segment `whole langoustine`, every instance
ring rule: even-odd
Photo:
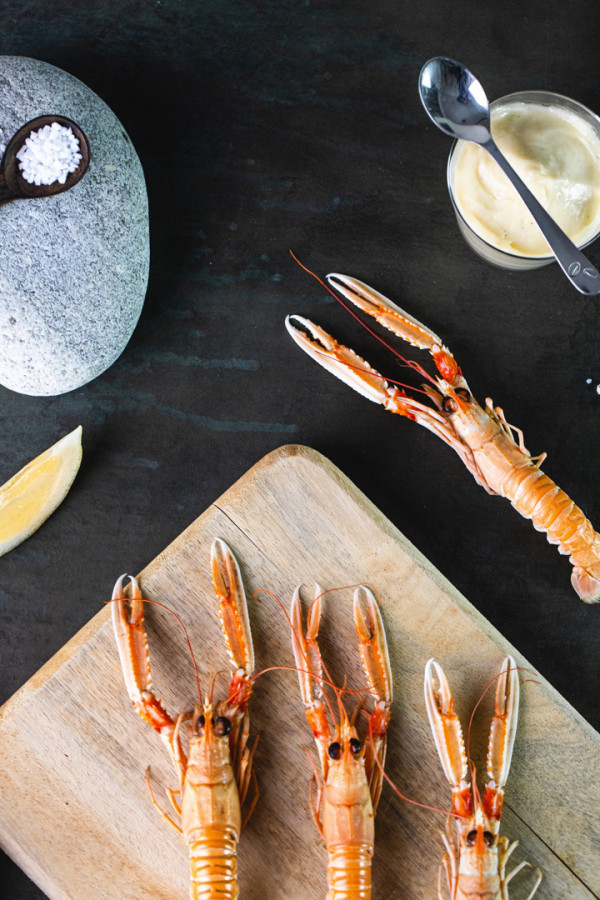
[[[443,769],[452,789],[452,814],[448,817],[446,832],[442,834],[445,850],[439,873],[438,898],[443,900],[441,885],[445,877],[450,900],[509,900],[509,882],[522,871],[534,868],[524,860],[507,873],[507,863],[519,843],[499,835],[505,786],[509,773],[517,727],[520,689],[517,666],[510,655],[502,663],[495,694],[494,711],[489,736],[487,760],[487,782],[483,796],[477,788],[474,768],[470,764],[465,747],[462,731],[446,676],[441,666],[433,658],[428,661],[425,672],[425,700],[432,733]],[[527,900],[532,900],[542,880],[542,872],[535,868]]]
[[[327,849],[328,900],[368,900],[371,896],[371,866],[374,849],[374,818],[381,793],[392,692],[392,678],[385,634],[377,603],[369,588],[362,586],[356,590],[354,600],[354,617],[363,668],[375,704],[369,715],[368,739],[363,742],[359,739],[355,721],[360,707],[349,718],[341,700],[340,692],[336,690],[339,722],[333,724],[328,717],[327,705],[333,718],[333,705],[327,702],[323,689],[323,674],[327,675],[317,642],[321,612],[322,593],[318,587],[304,629],[299,589],[295,592],[291,609],[292,641],[305,713],[317,747],[320,767],[314,770],[313,779],[318,783],[316,804],[311,791],[311,812]],[[366,605],[367,617],[360,608],[363,601]]]
[[[521,430],[507,423],[501,408],[495,407],[489,397],[483,409],[472,394],[457,362],[438,336],[381,294],[358,280],[344,275],[329,274],[327,280],[342,296],[378,321],[382,325],[414,346],[429,351],[440,376],[432,378],[418,363],[409,364],[428,380],[423,388],[433,407],[410,396],[405,389],[388,383],[370,364],[308,319],[299,316],[287,317],[286,326],[294,341],[318,363],[367,398],[382,405],[388,410],[418,422],[443,440],[456,451],[477,482],[489,493],[506,497],[521,515],[530,519],[537,530],[545,532],[550,543],[558,545],[559,552],[568,556],[573,567],[571,582],[580,598],[588,603],[600,601],[600,536],[578,506],[540,468],[546,453],[534,458],[525,446]]]
[[[170,754],[179,779],[179,791],[166,791],[181,822],[181,827],[159,807],[161,813],[183,836],[187,844],[190,862],[190,900],[237,900],[239,893],[237,870],[237,843],[243,826],[241,810],[253,780],[256,790],[243,822],[248,820],[258,796],[252,766],[255,743],[251,748],[248,742],[249,730],[248,705],[252,691],[253,649],[244,589],[237,561],[223,540],[214,540],[211,553],[212,575],[222,627],[233,670],[227,698],[219,703],[206,695],[194,709],[173,719],[153,691],[144,616],[144,601],[136,579],[131,579],[131,598],[126,597],[123,586],[124,575],[117,580],[112,599],[113,625],[128,694],[140,717],[154,728],[163,740]],[[182,723],[189,721],[189,752],[184,752],[180,735]],[[180,804],[174,797],[180,793]]]

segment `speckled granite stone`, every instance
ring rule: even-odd
[[[116,360],[125,347],[139,318],[146,290],[149,264],[149,238],[147,197],[142,169],[137,154],[118,119],[99,97],[73,76],[47,63],[23,57],[0,57],[0,144],[5,144],[23,124],[37,116],[58,113],[74,120],[83,130],[89,139],[91,159],[88,171],[76,187],[55,197],[17,201],[0,208],[0,383],[18,392],[34,395],[53,395],[76,389],[101,373]]]

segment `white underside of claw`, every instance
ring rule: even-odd
[[[120,599],[123,595],[123,584],[124,580],[128,577],[127,573],[123,573],[117,580],[113,589],[112,595],[111,599],[114,601]]]
[[[219,611],[223,633],[232,665],[235,670],[242,668],[248,676],[253,673],[254,667],[254,653],[244,585],[237,560],[228,545],[222,539],[216,538],[211,547],[211,566],[214,588],[219,600]]]
[[[387,640],[377,600],[371,590],[366,585],[360,585],[354,593],[354,617],[355,625],[360,644],[360,651],[364,671],[369,683],[371,693],[376,701],[383,700],[387,705],[391,704],[393,697],[393,682]],[[362,613],[362,604],[366,605],[368,618]]]
[[[339,343],[323,329],[308,319],[297,315],[286,317],[285,323],[288,332],[297,345],[325,369],[366,398],[376,403],[383,404],[386,398],[387,381],[370,364],[352,350]],[[306,330],[304,332],[293,325],[294,320]]]
[[[323,592],[319,586],[315,584],[315,598],[309,609],[305,627],[303,619],[300,591],[302,586],[296,588],[293,596],[290,613],[290,618],[292,629],[292,644],[303,703],[308,708],[321,702],[323,697],[323,668],[317,639],[322,606],[321,600]]]
[[[454,710],[453,699],[447,679],[441,666],[432,658],[427,662],[425,672],[425,701],[433,737],[446,777],[453,788],[457,788],[468,780],[468,764],[460,722]]]
[[[518,722],[520,688],[519,675],[515,661],[511,656],[507,656],[502,664],[496,690],[495,701],[495,712],[490,731],[487,764],[488,776],[495,784],[497,788],[503,789],[509,774]]]
[[[412,345],[421,349],[432,350],[437,345],[442,347],[442,341],[432,330],[402,309],[381,293],[355,278],[337,273],[330,273],[326,277],[329,284],[338,291],[350,302],[373,317],[392,332]]]
[[[116,580],[111,599],[111,611],[113,627],[124,679],[127,691],[132,702],[136,705],[143,705],[144,693],[152,690],[152,682],[146,634],[143,625],[143,603],[138,582],[135,577],[124,574]],[[123,584],[126,577],[130,578],[130,599],[126,597]]]

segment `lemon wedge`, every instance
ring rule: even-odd
[[[64,499],[78,471],[82,455],[81,437],[83,429],[79,426],[24,467],[0,488],[0,556],[12,549],[36,531]]]

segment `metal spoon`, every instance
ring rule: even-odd
[[[576,288],[583,294],[592,295],[600,293],[600,273],[578,249],[538,201],[516,173],[496,145],[491,135],[489,103],[482,86],[472,73],[460,63],[445,57],[437,57],[428,61],[422,68],[419,79],[419,93],[426,111],[434,123],[443,131],[452,137],[473,142],[484,148],[499,165],[518,192],[538,225],[563,271]]]
[[[70,189],[81,179],[87,170],[90,156],[88,140],[82,130],[72,121],[62,116],[50,115],[36,118],[23,126],[11,139],[4,153],[0,168],[0,206],[15,200],[53,196]],[[81,159],[76,170],[68,174],[64,183],[56,181],[48,185],[36,185],[25,180],[21,173],[16,156],[31,133],[47,125],[51,125],[55,122],[70,129],[79,143]]]

